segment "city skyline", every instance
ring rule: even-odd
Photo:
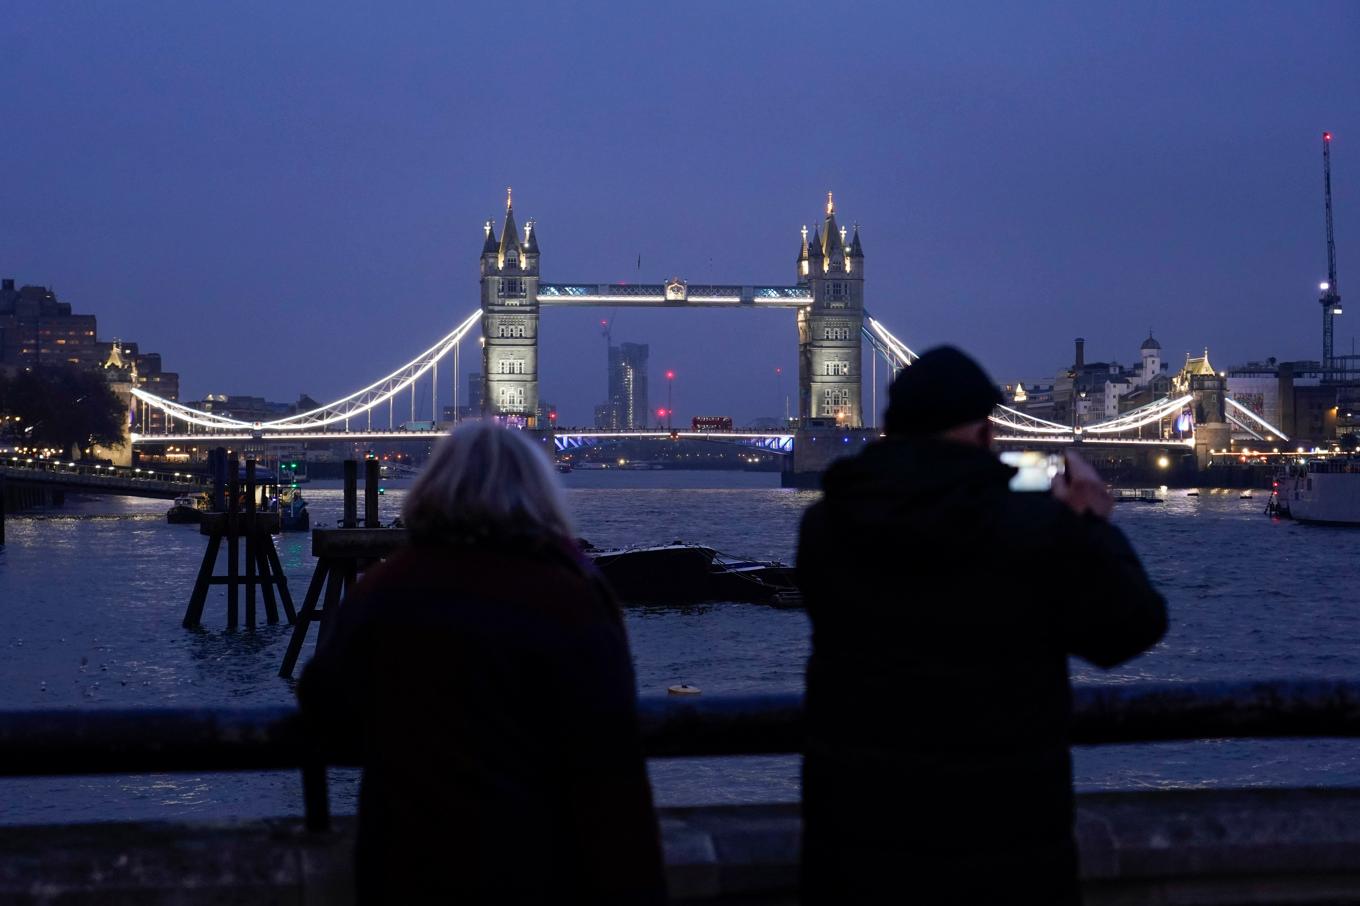
[[[1251,6],[1128,11],[1061,6],[1033,19],[1011,9],[866,11],[825,34],[801,26],[817,17],[817,6],[724,11],[722,31],[707,27],[717,6],[659,13],[646,22],[603,4],[588,23],[546,6],[506,19],[484,10],[372,20],[345,6],[319,21],[302,11],[131,10],[118,14],[15,11],[15,90],[0,97],[0,111],[19,137],[0,151],[16,216],[0,232],[0,270],[24,284],[48,285],[115,335],[137,336],[183,376],[183,398],[226,392],[280,399],[340,397],[407,359],[475,307],[479,228],[512,183],[519,211],[537,221],[549,279],[792,283],[799,227],[815,224],[823,193],[833,189],[847,224],[861,223],[867,263],[866,306],[916,349],[953,341],[980,356],[998,382],[1048,377],[1070,359],[1071,338],[1084,335],[1093,356],[1131,361],[1151,325],[1173,363],[1208,344],[1215,362],[1318,358],[1317,283],[1324,273],[1319,136],[1332,130],[1341,292],[1360,255],[1360,137],[1351,101],[1360,13],[1340,3],[1301,10]],[[654,370],[676,369],[676,415],[729,414],[740,420],[783,413],[776,368],[797,368],[793,319],[777,314],[629,312],[620,337],[650,344]],[[569,422],[587,424],[597,397],[599,343],[595,312],[557,312],[543,320],[542,386]],[[277,326],[252,336],[252,368],[204,329],[214,312],[230,322]],[[568,85],[552,73],[576,52],[591,60]],[[485,105],[476,89],[490,72],[505,100]],[[1357,331],[1345,315],[1337,323],[1337,351],[1347,352]],[[682,77],[655,46],[673,46],[690,64]],[[784,80],[768,78],[771,65],[807,60]],[[515,34],[514,53],[478,35]]]

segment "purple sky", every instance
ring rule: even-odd
[[[482,220],[501,213],[505,185],[514,184],[517,216],[537,219],[545,280],[793,282],[799,226],[818,219],[826,190],[835,189],[841,222],[862,224],[869,309],[915,349],[952,341],[976,353],[999,380],[1048,376],[1071,360],[1071,338],[1085,335],[1089,358],[1132,360],[1151,325],[1172,361],[1207,345],[1217,366],[1259,357],[1316,358],[1320,341],[1316,283],[1325,275],[1319,147],[1321,130],[1332,130],[1340,286],[1349,306],[1336,329],[1338,351],[1349,351],[1360,321],[1360,6],[1354,3],[966,4],[686,2],[658,12],[649,4],[166,3],[10,5],[6,10],[0,104],[0,275],[52,286],[79,311],[97,313],[102,336],[134,339],[182,374],[184,398],[219,392],[333,399],[406,361],[475,307]],[[619,311],[614,339],[651,343],[653,387],[675,367],[677,415],[732,414],[740,420],[783,412],[774,367],[796,367],[792,314]],[[543,324],[542,392],[570,422],[584,422],[604,393],[604,353],[595,311],[550,312]]]

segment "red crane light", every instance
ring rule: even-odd
[[[1330,142],[1332,138],[1331,132],[1323,132],[1323,141]]]
[[[665,375],[668,380],[673,380],[675,376],[675,372],[672,370],[668,370]]]

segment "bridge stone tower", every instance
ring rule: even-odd
[[[847,247],[846,230],[837,224],[833,196],[828,192],[824,225],[809,240],[806,227],[797,264],[799,284],[808,287],[812,302],[798,311],[799,355],[799,417],[832,420],[840,427],[859,428],[863,426],[861,392],[861,331],[863,323],[864,262],[857,225]]]
[[[527,223],[521,240],[513,212],[511,192],[507,188],[506,213],[501,235],[497,240],[492,221],[487,220],[480,266],[484,383],[483,416],[519,421],[526,427],[536,427],[538,403],[537,338],[539,318],[538,292],[539,278],[539,252],[533,220]]]

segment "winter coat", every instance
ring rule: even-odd
[[[1166,630],[1166,608],[1121,532],[1103,519],[1078,515],[1047,493],[1016,493],[1007,488],[1014,471],[982,448],[937,441],[890,437],[831,467],[824,478],[824,498],[809,509],[802,523],[796,570],[814,630],[807,689],[808,740],[804,768],[804,902],[857,902],[886,888],[932,903],[1078,903],[1068,725],[1071,714],[1068,655],[1076,655],[1107,669],[1155,645]]]
[[[360,903],[493,903],[652,904],[666,901],[658,831],[637,725],[635,681],[622,619],[616,603],[589,563],[567,545],[543,540],[474,538],[412,545],[367,571],[340,607],[338,620],[303,673],[298,690],[305,719],[328,739],[359,737],[364,758],[356,863]]]

